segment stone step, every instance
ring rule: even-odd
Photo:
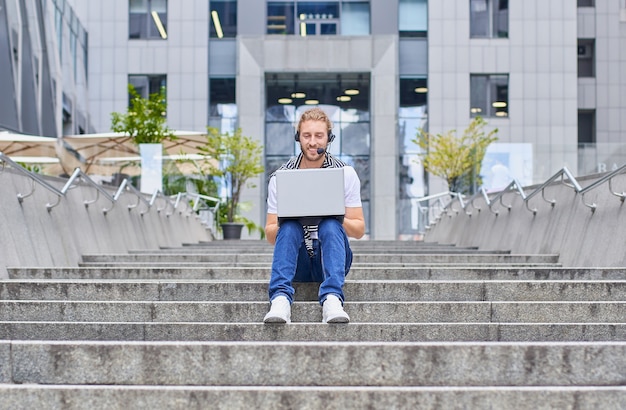
[[[626,302],[383,302],[359,302],[349,301],[344,306],[353,323],[364,323],[487,322],[532,323],[625,323]],[[269,306],[268,302],[165,302],[132,302],[42,301],[0,301],[0,317],[5,321],[24,321],[135,322],[261,322]],[[292,304],[292,322],[321,322],[322,316],[321,307],[318,302],[300,302]]]
[[[355,253],[352,262],[356,264],[373,263],[417,263],[421,264],[440,263],[458,264],[467,263],[492,264],[497,263],[558,263],[558,255],[494,254],[426,254],[422,255],[414,254],[361,254]],[[173,254],[154,253],[150,254],[86,254],[82,256],[82,262],[138,262],[151,264],[157,262],[221,262],[225,263],[251,262],[270,265],[273,257],[271,253],[221,253],[199,254]]]
[[[424,266],[394,267],[390,270],[383,266],[373,267],[357,267],[351,269],[347,279],[352,280],[378,280],[385,278],[392,280],[563,280],[624,280],[626,276],[626,268],[565,268],[558,266],[508,266],[497,267],[460,265],[455,267],[429,264]],[[123,279],[202,280],[269,280],[271,268],[267,266],[251,267],[225,267],[221,266],[191,267],[172,266],[168,267],[150,267],[140,266],[92,267],[19,268],[7,267],[10,279]]]
[[[118,385],[114,389],[107,386],[67,385],[22,385],[0,384],[0,394],[7,409],[18,410],[29,410],[40,407],[42,402],[49,409],[106,409],[111,410],[146,409],[202,409],[227,410],[248,408],[253,409],[272,409],[277,408],[307,410],[315,410],[323,408],[345,409],[364,408],[397,409],[458,409],[462,408],[512,410],[563,409],[626,409],[626,386],[607,387],[599,386],[587,387],[549,386],[513,387],[505,386],[483,387],[377,387],[373,386],[357,387],[342,386],[338,387],[310,386],[299,387],[263,386],[162,386]]]
[[[0,383],[31,384],[59,384],[185,386],[194,385],[211,386],[479,386],[626,386],[626,342],[335,342],[110,342],[0,341]]]
[[[292,323],[288,325],[266,325],[257,321],[253,323],[191,322],[55,322],[35,321],[13,322],[2,321],[0,325],[0,340],[115,341],[251,341],[293,341],[328,342],[332,341],[405,342],[458,342],[462,341],[507,342],[626,341],[626,323],[451,323],[351,323],[347,325],[330,325],[319,323]]]
[[[362,254],[368,253],[383,254],[393,253],[404,254],[510,254],[510,251],[494,250],[484,250],[474,249],[421,247],[417,248],[401,247],[402,248],[388,247],[356,246],[352,248],[355,253]],[[200,253],[204,254],[217,253],[273,253],[273,247],[269,246],[239,247],[231,247],[224,246],[220,247],[206,247],[202,248],[198,247],[193,248],[175,248],[161,249],[156,252],[163,254],[195,254]],[[130,250],[128,254],[154,254],[155,249],[135,250]]]
[[[522,281],[516,280],[483,281],[479,280],[441,281],[418,280],[412,281],[369,281],[347,280],[344,287],[347,303],[358,302],[391,302],[466,301],[605,301],[626,301],[626,280],[617,281],[606,280],[598,281],[576,280],[555,281],[551,280]],[[0,300],[27,300],[50,301],[56,300],[95,301],[194,301],[267,302],[267,280],[245,281],[175,281],[170,279],[154,280],[108,280],[100,279],[78,280],[10,280],[0,280]],[[317,301],[319,284],[314,283],[295,283],[295,301]]]

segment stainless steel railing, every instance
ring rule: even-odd
[[[615,170],[603,176],[588,186],[583,188],[566,166],[564,167],[527,195],[519,180],[514,179],[506,187],[499,191],[489,193],[483,188],[469,198],[461,194],[450,191],[412,200],[418,205],[417,210],[418,215],[429,215],[423,227],[426,231],[444,215],[452,216],[452,212],[457,213],[461,210],[468,216],[472,217],[472,210],[481,211],[474,203],[477,198],[482,197],[489,210],[497,216],[501,213],[498,209],[493,209],[497,205],[501,206],[510,211],[512,206],[503,202],[504,194],[514,191],[521,197],[527,209],[536,216],[538,209],[530,206],[531,199],[540,194],[543,200],[550,204],[553,208],[556,204],[556,200],[546,198],[546,188],[558,181],[562,184],[573,189],[576,193],[580,194],[582,203],[594,213],[598,204],[585,202],[585,194],[607,183],[610,193],[619,198],[622,203],[626,200],[626,192],[615,192],[612,185],[613,177],[626,172],[626,163]],[[453,208],[458,203],[460,210]],[[422,205],[425,201],[428,205]]]
[[[61,190],[56,188],[36,173],[30,171],[14,161],[8,156],[0,152],[0,173],[4,172],[6,165],[29,178],[31,182],[31,190],[27,193],[18,192],[16,196],[20,203],[33,194],[36,187],[40,186],[53,193],[57,198],[55,203],[46,203],[46,208],[49,213],[54,207],[58,206],[68,191],[82,184],[86,184],[95,190],[95,198],[82,201],[86,208],[92,205],[102,196],[112,204],[107,208],[101,208],[104,214],[110,212],[123,194],[128,193],[135,195],[137,199],[136,203],[127,205],[128,210],[139,209],[140,215],[146,214],[155,208],[157,213],[163,213],[167,218],[178,210],[182,214],[184,210],[179,210],[179,206],[187,206],[187,217],[201,209],[207,209],[213,213],[217,229],[217,216],[219,211],[220,199],[193,193],[179,193],[171,197],[165,195],[158,189],[150,196],[140,191],[132,185],[128,179],[124,179],[113,195],[92,179],[79,168],[76,168]]]

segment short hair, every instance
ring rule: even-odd
[[[330,134],[333,125],[328,116],[322,109],[318,107],[314,107],[304,112],[301,116],[299,122],[297,126],[297,131],[300,131],[301,124],[305,121],[322,121],[326,123],[328,133]]]

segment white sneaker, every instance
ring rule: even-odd
[[[290,323],[291,312],[291,308],[290,303],[286,296],[281,295],[274,298],[271,302],[271,307],[269,312],[265,315],[264,319],[264,323]]]
[[[327,297],[323,304],[323,323],[347,323],[351,320],[348,315],[344,310],[340,299],[335,295],[327,295]]]

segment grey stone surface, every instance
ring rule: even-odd
[[[10,343],[6,342],[0,341],[0,383],[12,383],[11,376],[11,360]],[[0,332],[4,330],[6,329],[0,329]]]
[[[138,200],[131,194],[121,195],[117,203],[111,209],[111,204],[104,196],[97,197],[92,187],[82,184],[70,190],[50,212],[45,208],[47,203],[56,204],[56,195],[36,184],[31,196],[24,199],[21,204],[17,199],[17,193],[27,194],[32,190],[31,179],[12,169],[5,169],[2,173],[2,182],[0,186],[0,205],[3,229],[12,234],[0,240],[0,279],[8,276],[7,267],[77,266],[82,254],[100,252],[125,252],[132,248],[157,250],[162,246],[180,246],[185,242],[208,241],[209,234],[198,218],[177,211],[168,216],[166,212],[159,212],[155,209],[136,209],[129,212],[127,205],[134,205]],[[42,177],[51,185],[60,190],[68,180],[62,178]],[[86,207],[84,201],[96,198],[96,202]],[[103,187],[110,190],[111,195],[115,194],[115,189]],[[110,208],[105,216],[103,208]]]
[[[402,253],[398,254],[380,253],[360,253],[355,250],[352,262],[356,264],[371,263],[385,264],[392,263],[431,264],[435,263],[458,264],[465,264],[478,263],[482,264],[503,263],[558,263],[558,255],[523,255],[470,253],[458,254],[442,254],[430,253],[426,254]],[[118,254],[82,255],[82,262],[138,262],[147,263],[170,262],[181,263],[192,262],[202,263],[218,262],[230,264],[240,262],[256,263],[260,265],[271,263],[273,253],[212,253],[184,254],[153,253],[149,254]]]
[[[626,297],[626,280],[608,280],[596,281],[582,280],[561,281],[547,280],[526,281],[512,280],[489,281],[485,280],[446,280],[442,281],[421,279],[411,280],[361,280],[347,279],[344,291],[349,301],[404,301],[408,302],[427,301],[594,301],[624,301]],[[38,300],[133,301],[267,301],[267,279],[243,280],[234,277],[229,280],[175,280],[171,278],[139,280],[48,280],[44,281],[22,280],[0,281],[0,300]],[[316,301],[318,284],[310,283],[295,283],[297,301]]]
[[[565,323],[417,323],[351,323],[347,326],[329,326],[319,323],[293,323],[288,326],[279,325],[273,326],[265,325],[259,320],[252,323],[194,322],[59,322],[0,322],[0,340],[49,340],[70,341],[81,340],[104,341],[293,341],[353,341],[407,342],[478,341],[506,342],[583,341],[626,341],[626,323],[594,323],[573,324]]]
[[[350,270],[348,280],[379,280],[383,277],[387,280],[417,280],[421,279],[434,280],[626,280],[626,268],[563,268],[552,266],[517,266],[510,264],[497,267],[491,266],[469,266],[465,264],[457,266],[439,266],[430,264],[399,267],[395,266],[356,266]],[[199,279],[203,280],[222,279],[268,280],[270,273],[270,269],[267,264],[257,266],[233,267],[229,265],[199,267],[195,266],[153,266],[149,264],[141,266],[122,266],[116,264],[109,267],[83,267],[31,268],[8,268],[8,273],[12,279],[153,279]]]
[[[16,383],[66,384],[218,385],[345,386],[533,386],[548,385],[581,386],[590,385],[605,386],[626,384],[626,342],[568,343],[561,342],[543,343],[420,343],[350,342],[156,342],[152,343],[114,342],[15,342],[11,342],[12,379]],[[298,363],[302,366],[277,366],[276,358],[285,363]],[[329,368],[343,370],[331,372]]]
[[[46,403],[46,408],[51,410],[136,409],[201,410],[209,408],[220,410],[243,409],[249,408],[260,409],[304,410],[365,408],[378,409],[422,409],[427,410],[460,409],[543,410],[566,409],[595,410],[599,409],[614,410],[626,408],[626,387],[599,387],[579,388],[557,387],[472,387],[464,388],[454,387],[443,389],[428,387],[297,387],[208,387],[194,386],[184,387],[120,386],[114,389],[101,386],[58,386],[0,385],[0,410],[30,410]]]

